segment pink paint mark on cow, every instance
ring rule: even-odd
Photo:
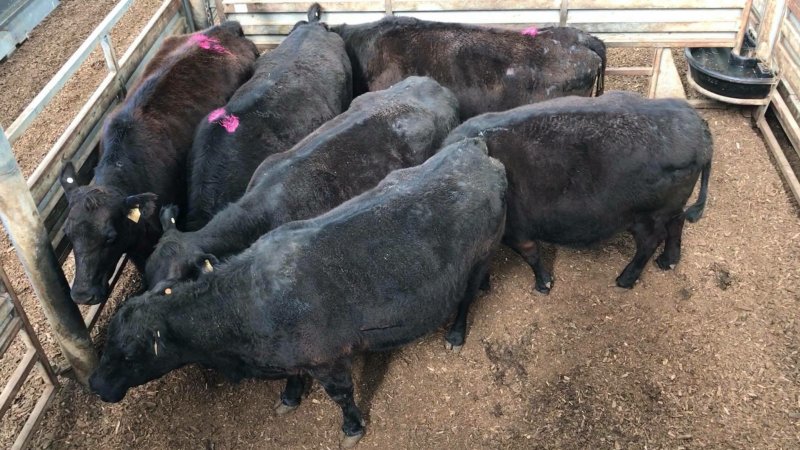
[[[217,53],[228,53],[228,51],[220,42],[217,38],[207,36],[201,33],[192,35],[189,39],[189,42],[196,44],[201,48],[207,50]]]
[[[226,112],[224,108],[220,108],[213,110],[208,116],[208,122],[211,123],[226,115]]]
[[[539,31],[537,27],[530,27],[523,30],[522,30],[521,34],[528,36],[535,37],[538,35]]]
[[[230,115],[226,115],[224,119],[219,123],[224,127],[228,133],[232,133],[238,128],[239,124],[239,118],[231,113]]]
[[[208,123],[219,123],[228,133],[232,133],[238,128],[239,124],[239,118],[232,114],[228,114],[224,108],[219,108],[214,110],[208,114]]]

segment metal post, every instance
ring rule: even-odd
[[[182,0],[183,9],[184,11],[184,15],[186,19],[189,32],[197,31],[195,19],[193,5],[190,5],[189,0]],[[193,3],[198,3],[194,0]]]
[[[105,34],[101,39],[100,43],[103,51],[107,67],[110,73],[114,75],[115,80],[119,89],[118,99],[121,100],[127,96],[127,89],[124,82],[119,75],[119,65],[117,57],[109,35]]]
[[[6,138],[4,130],[0,126],[0,217],[12,242],[29,280],[49,322],[64,355],[81,383],[86,384],[89,376],[98,363],[97,355],[78,308],[70,298],[68,284],[56,258],[47,233],[25,180],[17,164],[10,144]]]

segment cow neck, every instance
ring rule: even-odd
[[[221,258],[238,253],[246,249],[262,235],[266,233],[270,228],[271,219],[270,214],[263,210],[263,205],[259,207],[245,204],[241,201],[231,205],[213,217],[211,221],[202,228],[192,233],[190,238],[204,251]]]
[[[221,355],[231,356],[231,350],[240,346],[231,344],[240,339],[242,318],[236,307],[240,300],[234,295],[248,290],[231,290],[226,287],[226,278],[209,274],[196,281],[184,283],[175,287],[172,294],[164,297],[160,310],[154,312],[163,316],[175,339],[188,350],[192,360],[186,362],[210,364]]]

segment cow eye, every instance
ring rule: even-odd
[[[108,245],[112,244],[115,240],[117,236],[118,235],[114,232],[106,234],[105,243]]]

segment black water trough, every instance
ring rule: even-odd
[[[700,87],[714,94],[724,97],[735,99],[763,99],[769,96],[771,88],[775,81],[775,73],[764,67],[756,58],[740,56],[732,52],[730,48],[686,48],[685,54],[690,70],[690,77]]]

